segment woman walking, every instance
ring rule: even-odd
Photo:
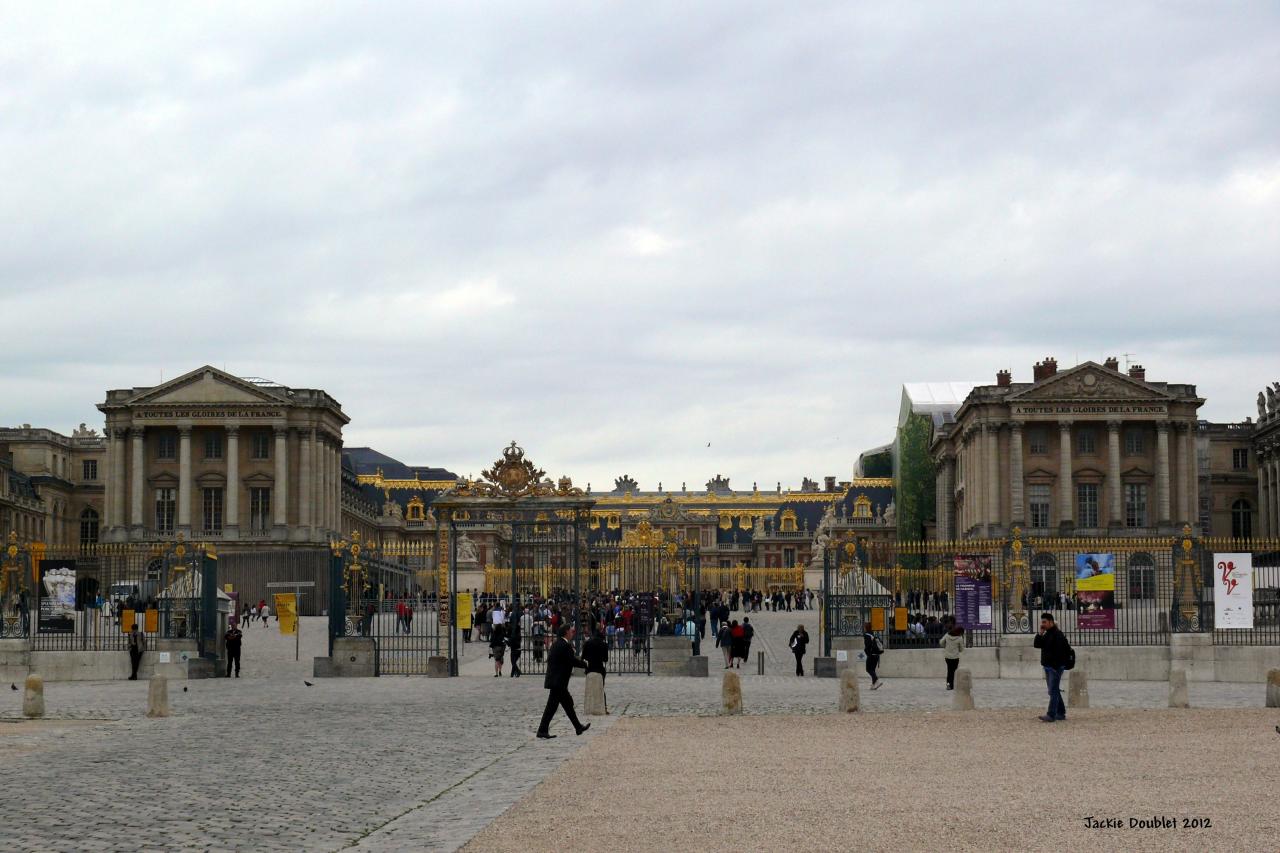
[[[723,654],[725,663],[725,669],[731,668],[732,664],[732,643],[731,626],[727,621],[720,625],[716,637],[716,641]]]
[[[954,677],[961,655],[965,648],[964,635],[964,628],[956,623],[942,638],[940,643],[946,664],[947,673],[946,678],[946,690],[954,690]]]
[[[882,644],[873,632],[871,622],[866,622],[864,630],[864,650],[866,657],[865,668],[872,681],[872,690],[879,689],[881,682],[877,670],[883,650]]]
[[[496,624],[491,627],[489,644],[490,648],[490,654],[494,661],[495,667],[495,677],[501,677],[504,659],[506,639],[505,636],[505,626],[502,624]]]

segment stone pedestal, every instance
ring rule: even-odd
[[[449,658],[442,656],[430,656],[427,661],[426,676],[430,678],[445,678],[449,677]]]
[[[689,666],[689,676],[694,677],[705,678],[709,676],[709,661],[707,656],[695,656],[690,659]]]
[[[814,677],[821,678],[835,678],[837,674],[836,660],[832,657],[816,657],[812,659],[812,673]]]
[[[26,677],[23,701],[23,716],[29,718],[39,718],[45,716],[45,704],[43,690],[43,677],[38,674],[32,674]]]
[[[731,670],[724,673],[722,685],[722,715],[738,715],[742,713],[742,698],[741,683],[738,672]]]
[[[601,716],[607,714],[607,709],[605,691],[605,684],[603,676],[597,672],[586,673],[585,682],[585,695],[584,702],[586,715]]]
[[[1069,673],[1069,684],[1067,706],[1073,710],[1089,707],[1088,674],[1084,669],[1076,668]]]
[[[664,676],[688,676],[690,672],[690,662],[692,655],[692,647],[689,639],[681,636],[656,636],[651,638],[651,671],[653,675]]]
[[[334,639],[332,657],[315,657],[313,672],[315,677],[372,677],[376,675],[376,653],[373,639],[360,637],[340,637]]]
[[[860,692],[856,672],[852,670],[846,670],[841,675],[839,681],[839,709],[841,713],[852,713],[860,710]]]
[[[1266,706],[1272,708],[1280,708],[1280,669],[1272,669],[1267,672],[1266,693]]]
[[[972,696],[972,673],[967,669],[956,670],[954,681],[953,698],[953,710],[961,711],[974,710],[975,706]]]
[[[1187,671],[1182,670],[1175,670],[1170,673],[1169,684],[1169,708],[1189,708],[1188,683]]]
[[[148,707],[147,716],[151,718],[160,718],[170,716],[171,712],[168,695],[167,684],[168,680],[164,675],[152,677],[149,682],[148,697]]]

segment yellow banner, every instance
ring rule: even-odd
[[[871,619],[872,631],[883,631],[885,628],[885,616],[886,608],[877,608],[871,609]]]
[[[145,633],[152,634],[159,632],[159,616],[158,609],[149,609],[145,611],[144,627],[143,629]]]
[[[278,617],[279,630],[281,635],[292,635],[296,632],[298,616],[296,606],[296,596],[292,593],[275,593],[273,597],[275,602],[275,610]]]
[[[230,594],[234,592],[234,585],[230,583],[226,583],[224,586],[224,593]]]
[[[894,629],[897,631],[905,631],[907,628],[907,621],[908,619],[907,608],[898,607],[894,609]]]
[[[121,629],[121,634],[128,634],[132,629],[136,618],[136,614],[134,610],[126,609],[121,611],[119,624]]]
[[[458,593],[456,597],[457,599],[457,627],[460,629],[468,629],[472,628],[473,611],[473,602],[471,593]]]

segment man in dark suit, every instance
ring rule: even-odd
[[[576,629],[570,624],[563,624],[556,630],[557,638],[548,651],[546,673],[543,686],[550,691],[547,702],[537,733],[538,738],[547,739],[557,737],[549,733],[549,726],[558,706],[562,707],[579,736],[590,728],[590,724],[581,724],[576,715],[573,701],[568,688],[574,666],[586,669],[587,663],[576,655],[572,643]]]

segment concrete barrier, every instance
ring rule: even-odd
[[[972,696],[972,674],[970,670],[963,668],[957,670],[955,674],[953,694],[953,710],[961,711],[974,710],[975,706]]]
[[[23,701],[23,715],[27,718],[42,718],[45,713],[45,705],[43,687],[43,678],[38,674],[30,674],[25,680],[25,685]]]
[[[1280,669],[1273,669],[1268,672],[1267,678],[1266,697],[1266,706],[1272,708],[1280,708]]]
[[[147,717],[154,718],[168,717],[171,713],[168,695],[167,684],[168,679],[164,676],[156,676],[149,680]]]
[[[650,664],[652,674],[660,676],[688,676],[690,672],[690,660],[692,656],[692,645],[688,638],[680,636],[651,637]]]
[[[852,670],[847,670],[841,674],[839,682],[839,708],[841,713],[851,713],[860,711],[860,695],[858,681],[856,672]]]
[[[1078,666],[1069,673],[1069,683],[1067,705],[1072,709],[1089,708],[1088,672]]]
[[[361,637],[340,637],[333,640],[332,656],[326,658],[316,657],[313,663],[313,673],[315,677],[373,677],[376,673],[376,653],[373,639]]]
[[[1176,670],[1170,673],[1169,682],[1169,708],[1189,708],[1188,685],[1188,676],[1186,671]]]
[[[741,683],[740,677],[736,671],[731,670],[724,673],[722,685],[722,702],[721,715],[740,715],[743,709]]]
[[[837,674],[836,660],[832,657],[814,657],[812,660],[812,673],[814,677],[821,678],[835,678]]]
[[[691,658],[689,664],[689,675],[692,677],[705,678],[709,677],[709,660],[707,656],[703,655],[698,655]]]
[[[585,697],[584,702],[586,715],[599,716],[606,715],[607,711],[604,676],[597,672],[586,673],[585,682]]]

